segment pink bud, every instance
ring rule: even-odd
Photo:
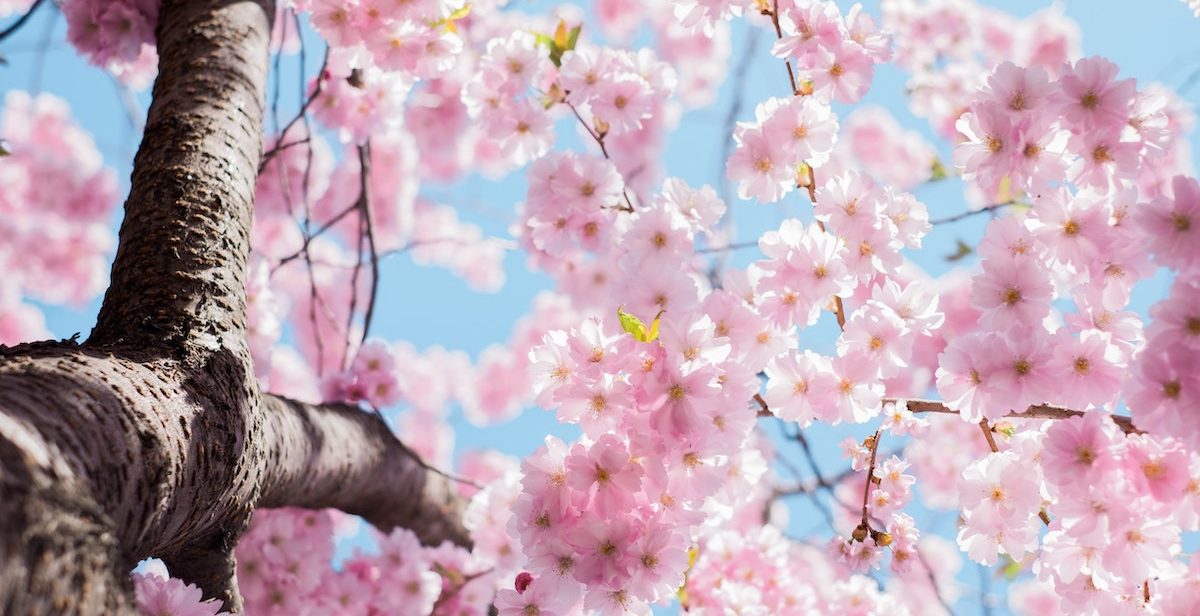
[[[516,576],[514,587],[518,593],[523,593],[533,581],[533,576],[528,571],[523,571]]]

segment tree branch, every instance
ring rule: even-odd
[[[28,10],[9,26],[2,31],[0,31],[0,41],[2,41],[17,31],[33,14],[44,1],[45,0],[35,0]]]
[[[1041,404],[1030,406],[1023,411],[1012,411],[1003,417],[1010,419],[1063,419],[1084,415],[1082,411]],[[958,415],[959,411],[948,407],[940,401],[919,399],[884,399],[883,404],[890,403],[904,402],[909,410],[914,413],[927,412]],[[1111,419],[1126,434],[1142,433],[1133,424],[1132,418],[1124,416],[1110,415]]]
[[[379,416],[352,406],[335,404],[313,405],[274,396],[266,396],[263,405],[267,422],[266,437],[270,450],[260,506],[269,507],[295,506],[311,508],[331,507],[359,515],[384,532],[400,525],[410,529],[425,543],[435,545],[446,539],[464,546],[470,542],[459,520],[463,502],[457,496],[449,479],[423,462],[418,455],[400,442]]]
[[[133,602],[129,572],[138,560],[155,555],[170,564],[172,574],[222,600],[227,610],[241,609],[232,551],[258,506],[336,507],[362,515],[379,527],[409,526],[426,542],[468,542],[458,516],[463,504],[446,479],[400,443],[380,417],[343,405],[306,405],[260,394],[251,367],[245,329],[245,276],[254,189],[262,146],[262,120],[272,3],[268,0],[165,0],[156,34],[161,61],[144,137],[135,161],[111,282],[91,337],[85,345],[47,342],[0,350],[0,614],[130,614]]]
[[[155,350],[198,363],[219,346],[244,354],[245,307],[244,286],[253,195],[262,148],[262,124],[273,2],[266,0],[163,1],[156,34],[160,63],[143,139],[135,160],[111,281],[89,344]]]

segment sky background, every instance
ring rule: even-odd
[[[400,256],[385,260],[373,334],[389,340],[407,340],[420,349],[435,345],[474,354],[491,344],[505,342],[515,321],[528,310],[536,292],[550,287],[549,279],[526,268],[524,255],[512,250],[506,257],[507,283],[498,293],[481,295],[444,270],[418,266]],[[136,128],[149,102],[149,93],[126,94],[108,74],[85,64],[65,41],[64,20],[46,4],[18,34],[1,43],[0,93],[17,90],[50,92],[66,99],[79,123],[93,134],[107,164],[115,168],[124,194],[139,134]],[[1077,0],[1059,3],[1081,28],[1083,55],[1104,55],[1119,64],[1123,77],[1135,77],[1140,85],[1156,81],[1178,90],[1194,106],[1200,99],[1200,23],[1180,0]],[[751,118],[755,104],[771,96],[787,96],[787,87],[779,61],[769,56],[769,40],[764,33],[759,37],[743,89],[738,93],[726,82],[713,106],[687,112],[669,139],[663,162],[668,175],[680,177],[692,185],[717,184],[725,166],[721,156],[724,118],[737,97],[745,99],[739,119]],[[525,184],[519,172],[499,182],[476,178],[450,186],[429,187],[423,191],[438,202],[456,205],[462,218],[480,225],[490,234],[505,236],[516,203],[524,198]],[[501,426],[481,429],[468,425],[456,409],[457,450],[491,446],[518,457],[534,451],[548,431],[567,435],[547,412],[529,408],[519,419]],[[958,266],[974,267],[973,257],[952,265],[944,259],[960,238],[973,245],[982,236],[986,215],[932,230],[921,252],[907,255],[934,277]],[[942,160],[949,161],[949,149],[935,138],[925,122],[909,114],[903,92],[907,77],[893,66],[878,69],[871,90],[861,103],[887,107],[905,128],[918,130],[939,147]],[[806,199],[790,197],[777,205],[730,203],[737,227],[736,241],[752,240],[787,217],[809,218]],[[87,305],[69,308],[45,306],[48,326],[57,338],[89,333],[99,306],[98,298]],[[965,210],[961,183],[952,178],[914,191],[935,219]],[[808,431],[826,475],[836,474],[846,467],[835,445],[850,429]],[[789,532],[798,534],[815,529],[822,541],[831,533],[808,502],[794,499]],[[955,606],[955,614],[983,614],[978,599],[979,572],[967,562],[959,579],[965,599]],[[802,332],[800,346],[831,354],[837,328],[827,317],[816,327]],[[1140,285],[1132,307],[1141,313],[1164,294],[1170,279],[1163,273]],[[570,119],[560,122],[557,148],[582,149],[584,145]],[[929,514],[918,509],[914,514],[923,525],[953,530],[953,513]],[[1024,16],[1048,5],[1045,1],[986,2]],[[748,47],[749,31],[740,25],[733,31],[731,64],[738,62]],[[298,67],[294,56],[284,61],[284,92],[294,92]],[[547,2],[514,1],[509,8],[533,13],[552,5]],[[283,96],[280,105],[281,118],[291,118],[298,106],[295,96]],[[756,248],[735,253],[733,265],[744,265],[760,256]],[[309,75],[318,68],[321,53],[309,53]],[[878,16],[878,2],[864,2],[868,11]],[[1191,136],[1193,152],[1200,144],[1195,134]],[[839,105],[835,108],[843,117],[849,108]],[[995,582],[992,591],[1002,591],[1002,583]],[[308,49],[320,49],[314,38]],[[1006,613],[1001,604],[992,613]],[[850,3],[838,2],[844,11]],[[0,20],[2,29],[11,19]]]

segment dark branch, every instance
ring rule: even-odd
[[[111,281],[88,344],[154,350],[198,362],[222,346],[244,354],[245,340],[245,268],[250,249],[249,232],[253,197],[262,145],[261,133],[267,68],[267,50],[274,8],[270,1],[163,2],[156,34],[160,63],[142,143],[136,156]]]
[[[26,13],[20,16],[14,23],[0,32],[0,41],[2,41],[20,29],[27,21],[45,0],[35,0]]]

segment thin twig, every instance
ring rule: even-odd
[[[981,420],[979,425],[991,452],[998,453],[999,450],[996,442],[993,436],[993,429],[986,419]]]
[[[954,612],[950,605],[943,596],[938,584],[932,568],[920,550],[919,546],[914,546],[914,551],[916,552],[918,559],[926,573],[932,590],[935,596],[948,615],[953,616]]]
[[[815,172],[812,166],[806,164],[808,178],[807,191],[815,213],[817,204]],[[845,331],[846,318],[845,310],[842,298],[838,295],[834,295],[834,312],[840,330]],[[819,229],[824,232],[826,228],[823,222],[817,219],[817,224]]]
[[[993,435],[994,429],[985,418],[979,424],[991,452],[998,454],[999,450]],[[1049,516],[1045,509],[1040,509],[1038,515],[1041,520],[1045,525],[1049,526],[1050,522]]]
[[[329,48],[327,47],[321,69],[318,74],[313,92],[306,99],[295,117],[290,120],[280,132],[276,146],[265,152],[260,161],[259,172],[260,174],[267,164],[281,151],[279,144],[294,125],[303,119],[307,128],[307,113],[309,108],[322,92],[322,88],[329,58]],[[300,60],[303,62],[303,52]],[[303,66],[300,72],[303,76]]]
[[[931,220],[930,224],[935,226],[957,222],[981,214],[994,212],[1008,206],[1017,204],[1013,199],[1008,201],[1002,202],[986,206],[977,210],[971,210],[943,218]]]
[[[362,206],[362,213],[370,258],[371,272],[371,283],[368,301],[365,314],[361,343],[365,343],[369,334],[378,293],[379,275],[379,254],[377,250],[371,210],[370,206],[368,184],[364,180],[362,186],[363,196],[361,200]],[[370,165],[370,147],[369,142],[359,148],[361,174],[364,178],[369,175]]]
[[[564,99],[563,103],[569,107],[579,122],[598,145],[605,159],[611,160],[611,159],[604,140],[605,135],[595,130],[588,124],[574,105]],[[615,208],[622,211],[633,212],[634,208],[631,200],[629,196],[627,188],[624,184],[624,178],[622,178],[622,194],[627,206]]]
[[[45,0],[35,0],[35,1],[26,12],[7,28],[0,32],[0,42],[14,33],[26,23],[27,21],[44,1]]]
[[[363,263],[362,253],[366,235],[366,220],[362,213],[366,210],[369,197],[369,167],[367,163],[366,146],[360,145],[357,149],[360,166],[359,179],[359,194],[354,204],[354,209],[359,212],[359,227],[353,272],[351,278],[351,290],[349,307],[346,319],[346,326],[343,350],[343,370],[349,365],[350,336],[357,307],[358,291],[358,282]]]
[[[284,257],[272,267],[271,272],[273,274],[277,270],[291,261],[307,254],[310,245],[312,241],[326,232],[351,213],[360,208],[356,199],[356,202],[346,208],[324,223],[313,233],[309,234],[305,234],[301,248],[295,252]],[[307,227],[308,222],[306,219],[305,223]]]
[[[1002,417],[1009,419],[1053,419],[1060,420],[1084,415],[1086,412],[1042,404],[1030,406],[1022,412],[1012,411]],[[925,412],[958,415],[959,411],[950,408],[940,401],[921,399],[898,399],[888,398],[883,400],[883,404],[903,402],[911,412],[916,413]],[[1134,426],[1131,417],[1110,415],[1115,424],[1126,434],[1139,434],[1143,432]]]
[[[862,508],[861,527],[869,531],[871,528],[869,522],[868,504],[873,482],[873,476],[876,464],[878,447],[882,434],[882,429],[876,431],[871,439],[870,448],[870,459],[864,489]]]
[[[777,36],[777,40],[782,40],[783,36],[779,18],[779,13],[778,0],[773,0],[773,8],[769,11],[764,11],[764,14],[769,14]],[[785,64],[793,95],[800,95],[801,93],[797,86],[797,82],[789,59],[785,59]]]

